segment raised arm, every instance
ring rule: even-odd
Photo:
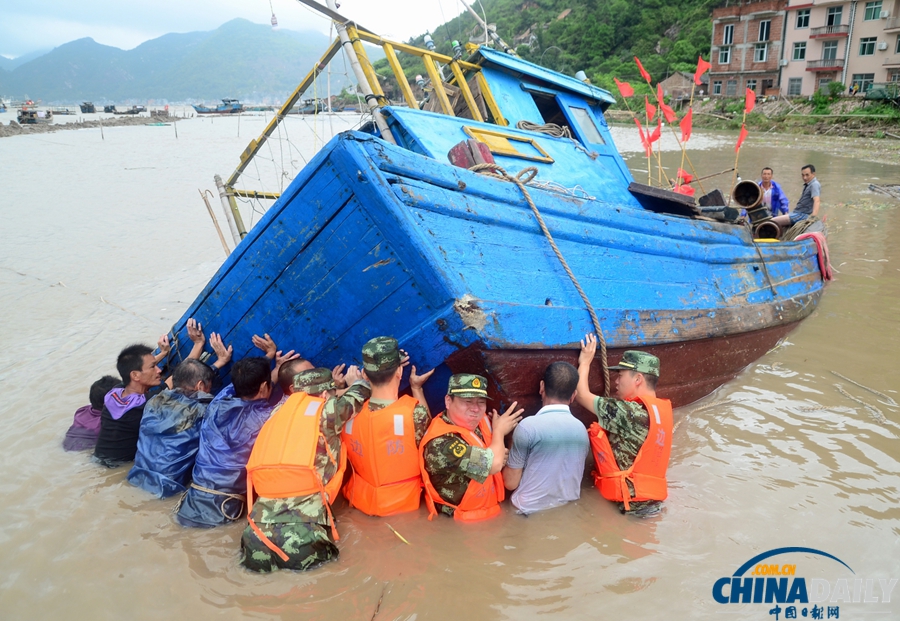
[[[581,342],[581,351],[579,355],[578,366],[578,372],[579,378],[576,390],[576,399],[577,403],[590,412],[594,412],[594,406],[597,395],[593,394],[589,387],[588,378],[591,364],[596,354],[597,341],[594,333],[588,333]]]
[[[417,370],[414,364],[411,369],[411,373],[409,379],[412,396],[426,409],[430,415],[425,397],[423,388],[424,384],[434,372],[434,369],[420,375],[417,375]]]
[[[187,329],[188,335],[193,344],[192,350],[186,358],[193,359],[200,359],[205,347],[206,340],[201,324],[192,318],[189,318],[187,322]]]
[[[515,429],[522,417],[523,409],[516,410],[517,402],[513,402],[507,410],[502,415],[498,414],[496,410],[492,410],[492,440],[490,448],[493,454],[493,461],[489,474],[492,475],[501,471],[508,458],[508,449],[506,449],[504,440],[506,435],[510,433]]]

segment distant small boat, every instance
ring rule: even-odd
[[[257,106],[243,107],[243,111],[253,112],[268,111],[274,111],[275,107],[273,106],[267,106],[263,105],[261,106]]]
[[[17,118],[18,124],[37,124],[52,123],[53,113],[51,110],[40,110],[32,108],[22,108],[18,113]]]
[[[221,104],[213,108],[201,105],[193,105],[194,110],[199,114],[230,114],[239,113],[244,110],[243,106],[239,100],[235,99],[223,99]]]
[[[133,105],[130,109],[122,111],[117,110],[114,105],[112,112],[119,115],[136,115],[146,111],[145,106],[139,105]]]
[[[82,102],[80,105],[81,112],[86,114],[91,113],[95,113],[96,111],[95,105],[91,102]]]
[[[304,105],[301,107],[291,109],[287,114],[293,114],[308,115],[321,113],[327,111],[327,106],[324,100],[311,99],[303,101]]]
[[[76,111],[67,107],[53,107],[49,109],[53,114],[58,115],[76,115],[77,113]]]

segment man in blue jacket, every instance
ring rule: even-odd
[[[778,183],[773,180],[773,169],[769,167],[764,167],[761,172],[761,180],[756,182],[763,189],[763,195],[762,204],[768,207],[773,217],[789,213],[789,201]]]

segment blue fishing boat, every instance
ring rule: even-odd
[[[193,105],[194,110],[199,114],[233,114],[242,112],[244,108],[240,101],[235,99],[223,99],[221,104],[220,104],[214,108],[201,105]]]
[[[395,50],[417,55],[424,60],[432,86],[417,94],[400,71],[395,71],[406,107],[387,105],[376,78],[368,81],[376,122],[336,136],[311,160],[239,244],[172,330],[175,362],[189,353],[186,320],[193,316],[235,346],[235,358],[254,354],[250,335],[268,332],[283,349],[295,349],[320,367],[359,361],[362,344],[376,335],[395,335],[419,369],[440,369],[429,383],[439,397],[451,372],[477,372],[488,376],[495,406],[517,400],[534,411],[539,403],[538,384],[546,364],[556,360],[576,361],[581,337],[599,329],[607,347],[607,357],[596,361],[592,383],[602,389],[604,364],[613,365],[627,348],[648,350],[662,359],[661,394],[680,406],[705,396],[769,350],[815,309],[824,287],[813,241],[755,243],[749,227],[707,217],[691,199],[663,189],[638,186],[615,146],[603,112],[616,101],[607,91],[488,47],[477,48],[466,60],[386,40],[352,24],[343,24],[366,77],[371,69],[359,40],[382,46],[393,68]],[[254,194],[234,187],[248,161],[341,46],[337,39],[257,140],[252,141],[224,190],[230,201]]]

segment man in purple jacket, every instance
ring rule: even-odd
[[[77,451],[95,448],[100,431],[102,410],[104,406],[104,398],[110,390],[120,383],[116,377],[107,375],[93,383],[90,388],[89,397],[90,404],[79,408],[75,413],[73,423],[67,431],[63,443],[64,451]]]

